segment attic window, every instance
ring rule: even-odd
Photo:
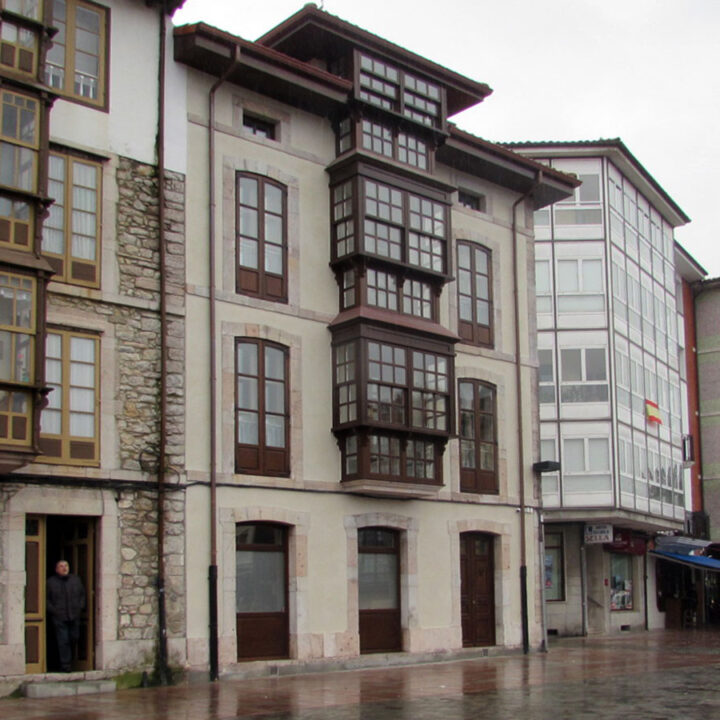
[[[276,140],[276,123],[247,113],[243,113],[243,128],[256,136],[266,138],[272,140]]]
[[[487,212],[487,199],[485,195],[479,194],[474,194],[466,191],[460,190],[458,194],[458,201],[461,206],[479,212]]]

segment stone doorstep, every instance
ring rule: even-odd
[[[386,667],[459,661],[522,654],[522,648],[510,648],[497,646],[465,648],[450,651],[433,651],[422,653],[378,653],[361,655],[349,658],[331,658],[304,660],[285,660],[253,661],[232,665],[221,673],[221,680],[235,680],[344,671],[380,668]],[[190,682],[206,677],[206,672],[192,671],[187,675]],[[533,648],[532,653],[539,652]]]
[[[111,680],[100,680],[96,681],[82,680],[74,681],[73,680],[62,682],[48,682],[26,683],[22,685],[22,693],[24,697],[37,699],[103,693],[117,691],[116,682]]]

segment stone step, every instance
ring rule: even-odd
[[[22,687],[22,692],[25,697],[30,698],[48,698],[103,693],[116,691],[116,682],[112,680],[98,680],[96,681],[84,680],[78,681],[25,683]]]

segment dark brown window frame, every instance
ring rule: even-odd
[[[331,264],[347,261],[356,257],[365,257],[382,264],[388,263],[411,274],[420,274],[430,278],[446,280],[451,277],[452,263],[450,248],[451,226],[451,207],[449,187],[436,183],[424,184],[389,173],[360,160],[349,165],[331,179]],[[403,200],[402,219],[401,224],[366,214],[366,182],[371,182],[388,187],[401,193]],[[410,195],[445,207],[444,228],[443,236],[421,233],[410,225]],[[364,239],[364,225],[366,221],[378,222],[399,230],[401,250],[399,259],[367,251]],[[442,242],[442,257],[443,269],[439,270],[409,262],[411,232]],[[348,181],[351,185],[352,197],[350,201],[352,214],[334,218],[334,194],[337,187],[345,185]],[[346,224],[349,220],[353,220],[353,227],[351,249],[338,256],[338,226]]]
[[[494,347],[494,314],[493,291],[492,252],[489,248],[474,242],[465,240],[458,240],[456,245],[457,263],[458,329],[458,333],[463,341],[471,344],[488,347]],[[472,320],[462,319],[460,315],[460,306],[462,297],[471,297]],[[488,303],[488,324],[480,323],[477,318],[477,304],[478,300]],[[487,273],[479,273],[476,267],[475,254],[478,250],[486,255]],[[477,275],[484,275],[487,279],[488,292],[486,297],[479,296],[476,279]],[[470,273],[471,294],[461,292],[461,277],[463,273]],[[470,255],[470,267],[466,268],[460,265],[460,251],[463,247],[468,248]]]
[[[249,112],[243,111],[242,118],[243,129],[253,135],[270,140],[278,140],[278,135],[277,130],[278,126],[277,122],[254,114]]]
[[[288,298],[288,239],[287,186],[266,176],[254,173],[237,172],[235,182],[236,228],[235,232],[236,266],[236,293],[256,297],[270,301],[286,303]],[[265,189],[267,185],[277,188],[282,193],[282,207],[280,216],[282,221],[282,242],[280,246],[282,254],[282,274],[267,272],[264,265],[266,238],[265,240],[265,217],[266,209],[264,205]],[[254,209],[257,213],[257,236],[253,238],[257,243],[257,268],[251,268],[240,264],[241,246],[241,209],[244,205],[240,201],[240,183],[244,177],[258,182],[257,205]],[[244,207],[253,208],[248,205]]]
[[[235,384],[235,414],[234,423],[235,473],[242,474],[287,477],[290,473],[290,348],[280,344],[255,338],[237,337],[235,341],[235,368],[234,372]],[[265,348],[272,348],[282,352],[284,357],[284,373],[283,377],[284,391],[284,447],[267,446],[266,437],[266,389]],[[257,414],[257,443],[240,443],[238,439],[239,413],[242,409]],[[240,408],[239,388],[239,377],[255,378],[257,385],[257,408]],[[238,373],[238,353],[240,345],[253,345],[257,347],[257,374]]]
[[[289,569],[289,538],[291,526],[282,523],[259,521],[248,521],[235,524],[235,554],[239,551],[253,552],[282,553],[284,564],[284,610],[275,612],[250,612],[238,613],[235,607],[236,629],[241,630],[244,622],[256,627],[258,623],[267,623],[268,619],[272,622],[273,616],[278,620],[282,629],[285,645],[278,654],[266,655],[259,655],[250,651],[245,653],[240,640],[242,633],[238,632],[239,641],[237,650],[238,660],[245,661],[259,659],[287,658],[289,654],[289,588],[290,584]],[[247,526],[261,526],[281,530],[283,540],[279,543],[241,543],[238,538],[238,529]]]
[[[432,322],[437,322],[439,315],[439,298],[441,291],[436,282],[432,282],[426,277],[418,277],[405,272],[398,272],[397,267],[373,262],[372,265],[364,263],[351,266],[342,272],[340,279],[340,308],[343,310],[362,305],[401,314],[405,316],[419,318]],[[372,287],[369,282],[369,272],[384,273],[395,280],[395,287],[396,307],[392,308],[369,302],[369,294]],[[418,282],[430,288],[430,300],[423,299],[422,303],[429,302],[430,306],[430,315],[407,312],[406,308],[408,303],[412,305],[416,299],[412,292],[412,284]],[[354,299],[351,303],[346,300],[352,289]],[[346,283],[346,277],[351,278],[353,285]],[[382,292],[392,293],[390,289],[381,288]]]
[[[373,428],[369,430],[364,428],[343,435],[340,441],[342,460],[342,481],[350,481],[360,479],[368,479],[403,484],[412,484],[438,486],[443,485],[443,467],[444,439],[425,435],[392,432]],[[371,440],[372,436],[398,442],[398,473],[371,472]],[[431,445],[433,449],[433,478],[407,474],[408,460],[408,444],[413,441],[420,441]],[[348,450],[348,441],[355,439],[355,448],[352,454],[355,458],[356,468],[355,472],[348,472],[347,466]]]
[[[474,468],[463,468],[463,458],[462,445],[463,441],[462,402],[458,399],[460,450],[459,456],[460,472],[460,492],[470,492],[482,494],[497,494],[499,490],[498,455],[498,440],[497,389],[495,385],[479,380],[468,378],[459,378],[458,383],[458,398],[460,398],[460,387],[464,384],[471,385],[473,394],[472,425],[474,446]],[[493,438],[492,443],[481,439],[479,414],[492,416],[493,426]],[[493,450],[494,471],[480,469],[480,451],[483,446],[491,445]],[[479,410],[478,389],[482,387],[491,391],[493,408],[491,414]]]
[[[333,418],[334,428],[341,429],[347,427],[363,426],[383,431],[396,431],[415,434],[425,439],[440,438],[448,439],[453,431],[453,419],[454,355],[450,344],[430,341],[395,332],[360,327],[360,332],[344,333],[333,342]],[[402,388],[404,413],[405,417],[403,422],[387,422],[371,417],[368,411],[368,386],[377,381],[371,381],[369,375],[369,343],[377,343],[405,350],[405,384],[388,383],[394,387]],[[416,386],[413,377],[414,372],[413,353],[425,353],[446,359],[446,370],[447,388],[445,392],[439,391],[434,392],[434,397],[444,397],[446,402],[446,429],[438,429],[412,424],[413,404],[413,392],[432,392],[423,386]],[[338,386],[336,370],[336,348],[344,346],[351,342],[355,342],[355,377],[354,381],[358,406],[356,419],[340,424]],[[384,387],[388,382],[380,381]]]
[[[406,72],[400,65],[387,58],[358,49],[354,53],[354,71],[353,75],[356,98],[374,108],[380,108],[386,112],[413,123],[420,127],[445,130],[447,111],[446,90],[442,83],[419,74]],[[396,92],[394,101],[389,100],[389,96],[369,88],[361,82],[361,73],[366,73],[383,83],[395,86]],[[437,115],[423,112],[405,99],[406,93],[423,100],[435,103],[438,110]],[[393,80],[362,66],[363,57],[383,65],[396,73],[397,78]],[[409,86],[418,81],[437,87],[439,97],[435,98]],[[381,99],[378,103],[362,97],[362,92],[369,92]],[[430,122],[420,121],[417,116],[428,118]]]

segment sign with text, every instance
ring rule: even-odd
[[[595,544],[613,542],[613,528],[612,524],[604,523],[598,524],[586,524],[584,534],[584,544]]]

